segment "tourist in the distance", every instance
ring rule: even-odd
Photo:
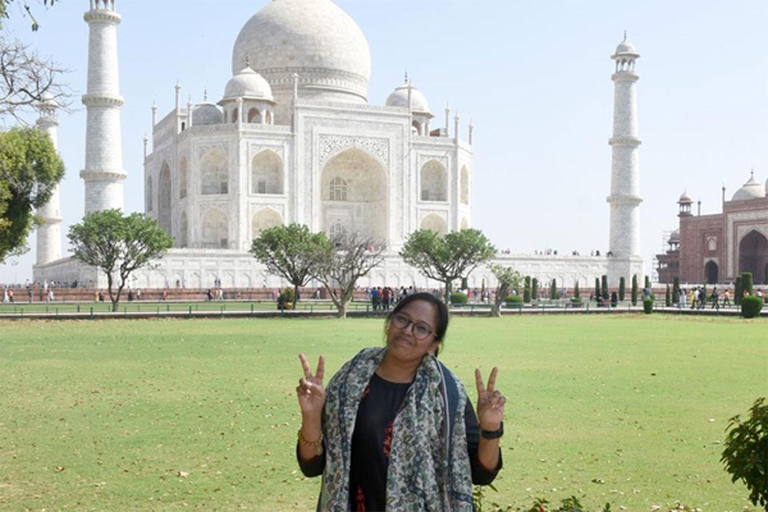
[[[386,318],[386,347],[364,349],[342,367],[324,388],[324,359],[321,355],[314,375],[306,356],[299,354],[304,375],[296,389],[302,416],[302,425],[298,433],[297,456],[302,472],[307,476],[323,475],[318,511],[397,510],[472,511],[472,484],[490,484],[502,466],[499,439],[503,433],[503,415],[506,399],[495,387],[498,369],[492,370],[486,387],[479,369],[475,371],[478,395],[476,416],[462,383],[436,357],[443,342],[448,324],[448,311],[444,304],[432,294],[417,293],[402,299]]]

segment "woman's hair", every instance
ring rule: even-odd
[[[395,307],[387,316],[385,326],[385,332],[388,328],[391,320],[394,315],[398,313],[406,306],[412,302],[420,300],[428,302],[436,307],[438,314],[438,322],[435,328],[435,336],[439,343],[434,355],[437,356],[444,339],[449,323],[449,314],[446,305],[439,299],[431,293],[419,292],[420,293],[410,294],[398,301]]]

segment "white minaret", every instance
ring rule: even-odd
[[[613,287],[618,286],[621,277],[625,277],[628,287],[633,275],[637,275],[642,287],[643,262],[640,253],[640,205],[642,201],[639,188],[639,148],[641,141],[638,136],[637,109],[637,82],[639,78],[635,71],[636,60],[640,57],[632,44],[627,41],[625,33],[624,41],[618,45],[615,53],[611,57],[615,62],[615,73],[611,76],[615,86],[613,129],[613,137],[608,141],[612,148],[611,191],[607,201],[610,205],[610,231],[608,265],[608,274],[609,286]]]
[[[36,265],[43,265],[60,259],[62,242],[61,234],[60,193],[57,184],[48,202],[37,210],[37,214],[41,219],[41,223],[37,230],[37,240]],[[36,125],[39,130],[48,134],[55,148],[58,149],[57,138],[57,128],[59,124],[56,118],[56,111],[58,106],[54,99],[49,97],[45,99],[38,107],[40,115]]]
[[[85,184],[85,213],[114,208],[122,209],[124,203],[123,182],[127,175],[123,169],[121,135],[120,110],[124,102],[119,92],[118,54],[117,47],[117,26],[121,21],[121,17],[115,10],[115,0],[90,0],[90,10],[83,16],[90,28],[88,75],[87,93],[81,99],[87,110],[86,152],[85,169],[79,173]]]

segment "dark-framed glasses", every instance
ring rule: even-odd
[[[391,324],[395,327],[402,330],[406,329],[408,325],[412,325],[412,333],[414,337],[419,340],[423,340],[430,336],[433,332],[427,323],[414,322],[404,315],[398,313],[394,315],[391,320]]]

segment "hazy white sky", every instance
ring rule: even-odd
[[[641,185],[642,248],[649,273],[653,255],[662,249],[662,233],[676,228],[677,199],[684,190],[702,203],[702,214],[719,212],[723,185],[729,198],[748,179],[751,167],[762,184],[768,179],[768,3],[764,0],[644,0],[640,2],[593,1],[425,0],[336,0],[366,33],[373,58],[368,102],[382,105],[390,92],[402,82],[406,68],[414,84],[424,92],[441,126],[446,103],[461,115],[463,138],[470,118],[475,124],[474,226],[484,231],[497,246],[519,254],[553,247],[561,252],[606,250],[608,239],[610,148],[607,143],[612,127],[613,88],[611,56],[625,29],[641,56],[638,66]],[[143,211],[142,139],[151,129],[151,102],[157,101],[160,119],[173,108],[176,79],[181,82],[183,103],[201,101],[205,87],[212,101],[218,101],[231,74],[232,47],[241,27],[269,0],[117,0],[117,9],[124,18],[119,31],[122,94],[126,101],[122,114],[126,211]],[[88,0],[64,0],[51,9],[36,8],[41,30],[33,34],[19,10],[5,28],[70,69],[69,81],[80,96],[86,90],[88,29],[81,17],[88,8]],[[77,101],[78,111],[60,118],[59,144],[68,172],[62,184],[64,252],[68,227],[82,218],[84,186],[78,175],[84,164],[85,112]],[[31,276],[36,241],[32,236],[28,254],[0,267],[0,282],[22,282]]]

